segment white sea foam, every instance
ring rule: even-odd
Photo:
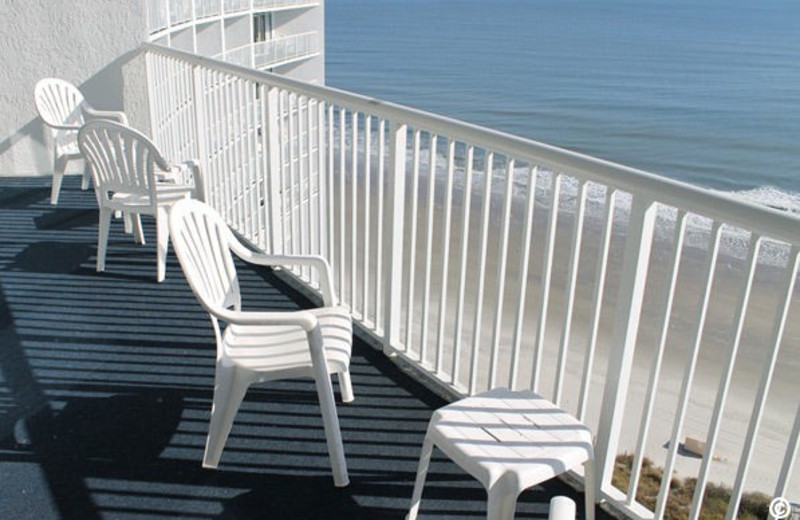
[[[744,201],[790,213],[800,215],[800,193],[793,193],[766,186],[757,189],[735,192],[709,190],[713,193],[723,194]],[[710,242],[712,226],[712,220],[699,214],[689,214],[683,243],[686,247],[707,251]],[[720,240],[720,255],[741,259],[746,256],[751,234],[748,230],[725,225]],[[586,188],[586,224],[599,228],[604,214],[608,187],[590,182]],[[654,239],[668,243],[672,240],[678,210],[674,207],[660,206],[657,215]],[[788,245],[767,239],[763,242],[759,254],[759,261],[764,265],[785,266],[790,249]],[[574,214],[580,184],[578,179],[566,175],[561,177],[561,191],[559,199],[559,213],[564,214]],[[529,166],[515,166],[512,193],[516,204],[523,204],[528,192],[528,178]],[[549,204],[553,172],[541,169],[537,171],[536,188],[536,201],[541,207]],[[619,224],[629,221],[632,198],[629,193],[620,192],[616,195],[615,210],[615,229],[620,229]],[[506,165],[496,165],[494,169],[492,191],[498,195],[505,190]],[[465,171],[462,166],[456,166],[454,185],[457,190],[463,189]],[[437,158],[437,171],[440,176],[446,170],[446,158],[440,154]],[[428,158],[424,153],[420,159],[422,176],[428,171]],[[484,172],[478,170],[473,172],[473,181],[482,184]]]

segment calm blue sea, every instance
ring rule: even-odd
[[[326,5],[326,76],[329,85],[400,103],[498,129],[772,205],[800,211],[800,0],[327,0]]]

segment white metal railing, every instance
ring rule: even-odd
[[[302,7],[318,5],[320,4],[317,0],[253,0],[253,5],[254,9],[261,10],[277,9],[293,7]]]
[[[147,5],[147,14],[148,18],[147,20],[149,32],[152,33],[165,28],[169,25],[169,19],[167,3],[166,1],[161,2],[161,1],[148,0]]]
[[[171,26],[185,23],[194,19],[199,20],[224,14],[233,14],[251,10],[251,0],[147,0],[148,29],[151,34],[159,32]],[[311,7],[319,5],[319,1],[313,0],[252,0],[252,11],[259,11],[279,10]]]
[[[251,9],[250,8],[250,0],[225,0],[224,5],[225,13],[232,13]]]
[[[189,21],[193,18],[193,4],[192,0],[169,0],[169,13],[171,25],[174,25]]]
[[[286,63],[302,58],[314,55],[319,52],[317,44],[317,32],[308,32],[279,38],[253,44],[254,58],[254,63],[256,68],[267,68]]]
[[[496,386],[535,389],[576,414],[595,431],[599,496],[634,518],[663,518],[670,487],[666,477],[652,512],[635,500],[645,454],[671,474],[673,469],[698,477],[690,517],[697,519],[707,483],[721,480],[733,489],[726,518],[734,518],[750,475],[763,488],[797,501],[800,487],[791,469],[798,449],[798,380],[800,328],[794,286],[797,277],[800,227],[796,218],[653,175],[503,133],[386,102],[228,64],[145,43],[153,138],[171,159],[199,158],[206,178],[207,198],[238,232],[266,251],[323,254],[333,266],[338,294],[356,320],[382,340],[388,354],[400,356],[461,395]],[[633,474],[626,490],[611,485],[616,456],[625,450],[634,455]],[[701,460],[685,460],[678,447],[690,432],[707,441]],[[294,274],[314,286],[306,270]]]
[[[222,7],[220,0],[195,0],[194,4],[195,14],[195,18],[205,18],[220,15]]]
[[[252,44],[248,44],[228,51],[224,53],[224,56],[218,56],[217,58],[230,63],[250,67],[253,53]]]

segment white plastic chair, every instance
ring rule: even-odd
[[[36,84],[34,98],[38,114],[51,131],[53,142],[54,161],[51,194],[51,204],[57,204],[64,173],[69,161],[83,159],[77,144],[77,133],[85,122],[86,117],[113,120],[127,125],[127,118],[123,112],[96,110],[90,107],[79,90],[69,82],[55,78],[43,78]],[[90,174],[88,164],[83,171],[82,189],[88,189]]]
[[[518,496],[524,490],[574,468],[584,465],[586,520],[594,520],[595,511],[593,442],[590,430],[568,413],[534,392],[498,388],[454,402],[435,411],[430,421],[423,445],[410,508],[407,520],[416,520],[433,445],[437,447],[447,456],[481,483],[487,491],[488,503],[487,520],[513,520]],[[570,512],[566,504],[558,501],[552,514],[561,519],[569,516]]]
[[[111,215],[115,212],[135,215],[135,234],[138,242],[144,244],[139,214],[155,215],[157,242],[157,282],[164,281],[169,238],[168,210],[176,201],[192,196],[203,199],[202,179],[197,165],[190,162],[181,167],[168,164],[151,141],[137,130],[116,122],[105,120],[96,120],[85,123],[78,135],[78,143],[81,151],[91,169],[100,213],[98,239],[97,272],[104,271]],[[186,183],[185,168],[190,170],[194,185]]]
[[[194,200],[185,200],[175,204],[170,213],[170,224],[173,246],[189,284],[200,303],[209,314],[216,335],[217,349],[215,387],[209,429],[203,461],[203,467],[216,468],[238,409],[250,384],[308,376],[315,379],[335,485],[341,487],[349,484],[337,413],[329,374],[337,373],[343,402],[354,400],[349,371],[352,337],[351,317],[346,309],[337,306],[328,263],[320,257],[304,256],[269,255],[252,251],[239,242],[218,214],[204,203]],[[246,312],[242,310],[239,284],[231,251],[248,263],[265,266],[303,265],[318,270],[324,308],[289,312]],[[227,327],[220,327],[220,322],[226,323]]]

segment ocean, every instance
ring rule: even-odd
[[[779,0],[746,1],[732,0],[329,0],[326,4],[326,81],[329,85],[486,126],[716,190],[759,203],[800,213],[800,2]]]

